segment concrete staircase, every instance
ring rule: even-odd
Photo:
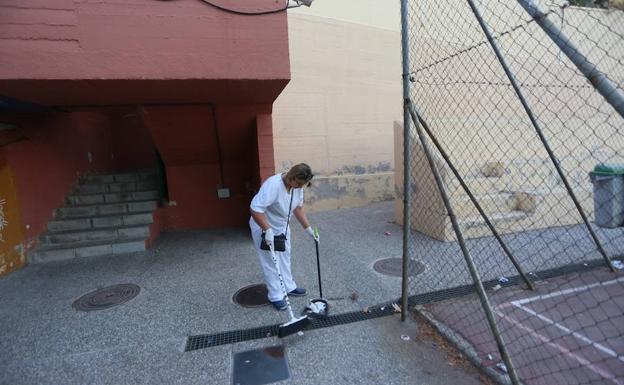
[[[505,176],[476,176],[464,179],[466,183],[481,206],[499,232],[504,233],[513,223],[521,221],[529,216],[528,210],[522,210],[518,203],[519,196],[510,188],[509,182]],[[457,181],[449,187],[449,196],[460,226],[466,238],[476,238],[491,235],[485,221]],[[455,236],[449,220],[446,226],[446,233],[448,238],[454,240]]]
[[[153,221],[153,211],[157,208],[159,195],[155,173],[152,169],[143,171],[109,174],[88,175],[80,177],[78,183],[66,199],[66,206],[55,210],[54,219],[48,222],[48,232],[40,236],[40,245],[28,256],[30,263],[38,263],[86,257],[122,254],[143,251],[147,248],[145,242],[150,233],[150,225]]]
[[[577,224],[581,221],[579,214],[567,191],[561,186],[554,185],[553,179],[537,177],[533,180],[526,176],[518,177],[510,173],[497,176],[481,176],[466,178],[466,183],[500,234]],[[491,236],[491,231],[457,181],[457,185],[449,186],[451,202],[458,218],[459,224],[463,231],[466,238],[477,238],[485,236]],[[593,214],[591,186],[574,185],[575,194],[581,203],[586,214],[591,218]],[[444,231],[448,239],[455,240],[455,235],[449,222]],[[516,180],[520,180],[524,183],[520,186]]]

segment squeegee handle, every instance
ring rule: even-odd
[[[315,238],[314,242],[316,245],[316,271],[318,271],[319,281],[319,293],[321,297],[322,299],[323,297],[323,286],[321,283],[321,259],[319,258],[318,243],[318,242]]]

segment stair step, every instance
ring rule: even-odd
[[[501,192],[503,193],[497,193],[481,194],[475,195],[475,198],[487,215],[492,214],[513,211],[516,200],[515,195],[512,193]],[[467,194],[462,196],[453,196],[451,202],[457,216],[460,217],[464,217],[479,216],[479,213]]]
[[[73,189],[72,195],[79,195],[102,194],[108,193],[131,192],[137,191],[158,190],[157,180],[147,180],[135,182],[113,183],[93,183],[76,185]]]
[[[528,217],[528,214],[523,211],[513,210],[507,213],[495,213],[487,216],[491,222],[496,225],[497,224],[516,221],[524,219]],[[460,226],[465,229],[476,228],[476,227],[487,226],[485,220],[479,215],[464,218],[458,221]]]
[[[84,175],[79,177],[79,184],[82,185],[94,183],[96,184],[105,183],[117,183],[136,182],[148,180],[156,177],[156,172],[152,169],[148,169],[146,170],[116,173],[96,174]]]
[[[57,245],[77,242],[96,241],[110,241],[149,237],[149,225],[141,225],[139,226],[122,226],[118,227],[102,228],[95,230],[82,230],[47,233],[40,237],[41,245]]]
[[[464,178],[464,181],[472,193],[474,195],[487,194],[501,192],[508,192],[511,190],[508,178],[504,177],[494,177],[476,176],[474,177],[470,177]],[[449,195],[456,196],[466,195],[466,194],[460,183],[454,177],[451,182],[447,187]]]
[[[47,262],[72,259],[76,258],[123,254],[144,251],[146,250],[145,243],[145,238],[135,238],[116,242],[106,241],[90,241],[76,242],[59,245],[42,245],[33,252],[29,254],[29,260],[33,263]]]
[[[108,203],[119,203],[135,201],[153,200],[159,198],[159,192],[156,190],[148,190],[144,191],[124,192],[115,193],[95,194],[70,195],[65,199],[68,206],[90,205],[94,205]]]
[[[55,219],[48,222],[48,232],[50,233],[96,229],[121,226],[146,225],[153,223],[153,211],[147,212],[140,212],[122,215],[105,215],[72,219]]]
[[[132,213],[154,211],[157,207],[157,201],[153,200],[148,200],[144,201],[135,201],[109,204],[91,205],[75,205],[59,208],[55,210],[55,219],[65,219],[67,218],[76,219],[84,217],[90,217],[106,215]]]

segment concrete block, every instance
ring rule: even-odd
[[[156,170],[152,170],[154,169],[150,170],[146,170],[142,172],[139,174],[140,180],[144,181],[149,180],[156,180],[157,176]]]
[[[85,175],[80,178],[80,183],[83,184],[93,184],[110,183],[114,182],[114,176],[112,175]]]
[[[55,244],[69,242],[79,242],[84,240],[83,235],[79,232],[75,232],[77,233],[71,232],[73,233],[46,234],[41,236],[41,244]]]
[[[536,194],[532,194],[527,192],[515,192],[514,195],[515,201],[515,205],[514,209],[517,210],[522,211],[526,213],[533,213],[536,211],[540,198],[540,196]]]
[[[109,191],[112,192],[119,192],[136,191],[137,189],[137,183],[135,182],[127,182],[125,183],[118,183],[110,184],[109,187]]]
[[[156,201],[148,201],[144,202],[131,202],[127,203],[128,211],[129,212],[139,212],[152,211],[156,209],[157,205]]]
[[[67,249],[43,250],[36,250],[33,252],[28,254],[28,258],[29,262],[34,263],[41,263],[72,259],[76,257],[75,250],[76,249],[71,248]]]
[[[104,193],[108,192],[108,186],[105,184],[87,184],[85,185],[79,185],[74,188],[74,193],[78,195],[81,194],[97,194]]]
[[[516,199],[513,193],[493,193],[489,194],[483,194],[475,195],[476,200],[488,216],[495,213],[508,212],[512,210],[516,207]],[[468,196],[467,194],[463,196],[452,196],[451,203],[456,215],[461,218],[462,217],[475,216],[480,214]]]
[[[149,235],[149,226],[139,226],[141,227],[120,228],[117,230],[118,238],[121,239],[147,238]]]
[[[98,217],[92,218],[93,229],[94,228],[111,227],[122,226],[123,224],[122,216],[106,216],[104,217]]]
[[[99,195],[79,195],[75,196],[74,200],[74,204],[79,205],[93,205],[103,203],[105,203],[105,195],[101,195],[97,194]]]
[[[121,187],[121,184],[115,183],[108,185],[108,192],[114,193],[123,191],[122,190]]]
[[[149,191],[135,192],[133,196],[134,200],[145,200],[158,199],[159,197],[159,192],[155,190],[153,191]]]
[[[506,222],[512,222],[517,220],[526,218],[526,214],[522,212],[516,211],[506,213],[501,213],[490,216],[490,219],[494,225]],[[472,216],[459,221],[460,226],[464,228],[469,228],[481,226],[486,226],[485,222],[481,216]]]
[[[76,205],[76,196],[70,196],[72,195],[65,197],[65,201],[66,205]]]
[[[128,200],[131,200],[127,197],[131,196],[127,193],[110,193],[104,195],[104,202],[109,203],[116,203]]]
[[[81,242],[111,240],[115,240],[119,237],[116,229],[102,229],[104,230],[81,231],[62,233],[56,233],[46,234],[41,237],[42,244],[55,245],[79,242]]]
[[[85,232],[81,233],[84,241],[93,240],[113,240],[117,238],[117,234],[116,230],[112,229],[107,229],[105,230],[101,230]]]
[[[112,255],[112,248],[110,244],[105,245],[101,245],[91,246],[79,247],[75,249],[76,257],[88,257],[108,255]]]
[[[123,174],[117,174],[114,176],[115,182],[135,182],[141,180],[141,174],[137,173],[127,173]]]
[[[58,218],[85,217],[88,216],[93,216],[98,214],[98,210],[97,206],[86,206],[82,207],[67,207],[59,208],[55,210],[55,216]]]
[[[491,178],[493,177],[498,178],[502,177],[505,173],[505,167],[503,163],[501,162],[487,162],[481,169],[481,173],[486,177]]]
[[[151,224],[153,221],[153,217],[152,213],[145,213],[143,214],[132,214],[123,216],[123,223],[128,226],[133,225],[147,224]]]
[[[114,239],[118,236],[115,230],[97,230],[95,231],[83,231],[63,233],[53,234],[47,234],[41,238],[46,243],[53,244],[57,244],[79,242],[98,240],[107,240]]]
[[[497,177],[468,177],[463,180],[473,194],[484,194],[500,192],[508,192],[511,190],[510,185],[510,181],[504,177],[499,178]],[[458,181],[453,177],[446,185],[449,195],[465,195],[465,192]]]
[[[128,209],[127,210],[127,205],[124,203],[116,203],[118,204],[113,204],[101,205],[97,206],[98,210],[99,215],[121,214],[126,213]]]
[[[82,218],[80,219],[57,220],[53,220],[48,223],[48,231],[53,232],[69,231],[86,229],[91,227],[91,223],[89,218]]]
[[[156,181],[142,181],[136,183],[136,189],[137,191],[150,190],[155,190],[157,189],[157,185]]]
[[[145,244],[145,240],[137,240],[137,241],[117,243],[112,244],[112,252],[115,254],[122,254],[129,253],[138,252],[146,250]]]

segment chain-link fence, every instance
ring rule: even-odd
[[[403,222],[403,168],[408,168],[409,177],[407,205],[410,230],[406,237],[408,257],[427,266],[422,274],[409,276],[407,287],[410,303],[474,360],[501,381],[530,384],[624,384],[624,277],[621,273],[624,242],[624,13],[621,1],[583,1],[582,6],[531,0],[412,0],[404,1],[405,75],[409,98],[406,102],[411,117],[406,158],[396,166],[398,201],[397,220]],[[403,128],[397,126],[394,133],[403,141]]]

